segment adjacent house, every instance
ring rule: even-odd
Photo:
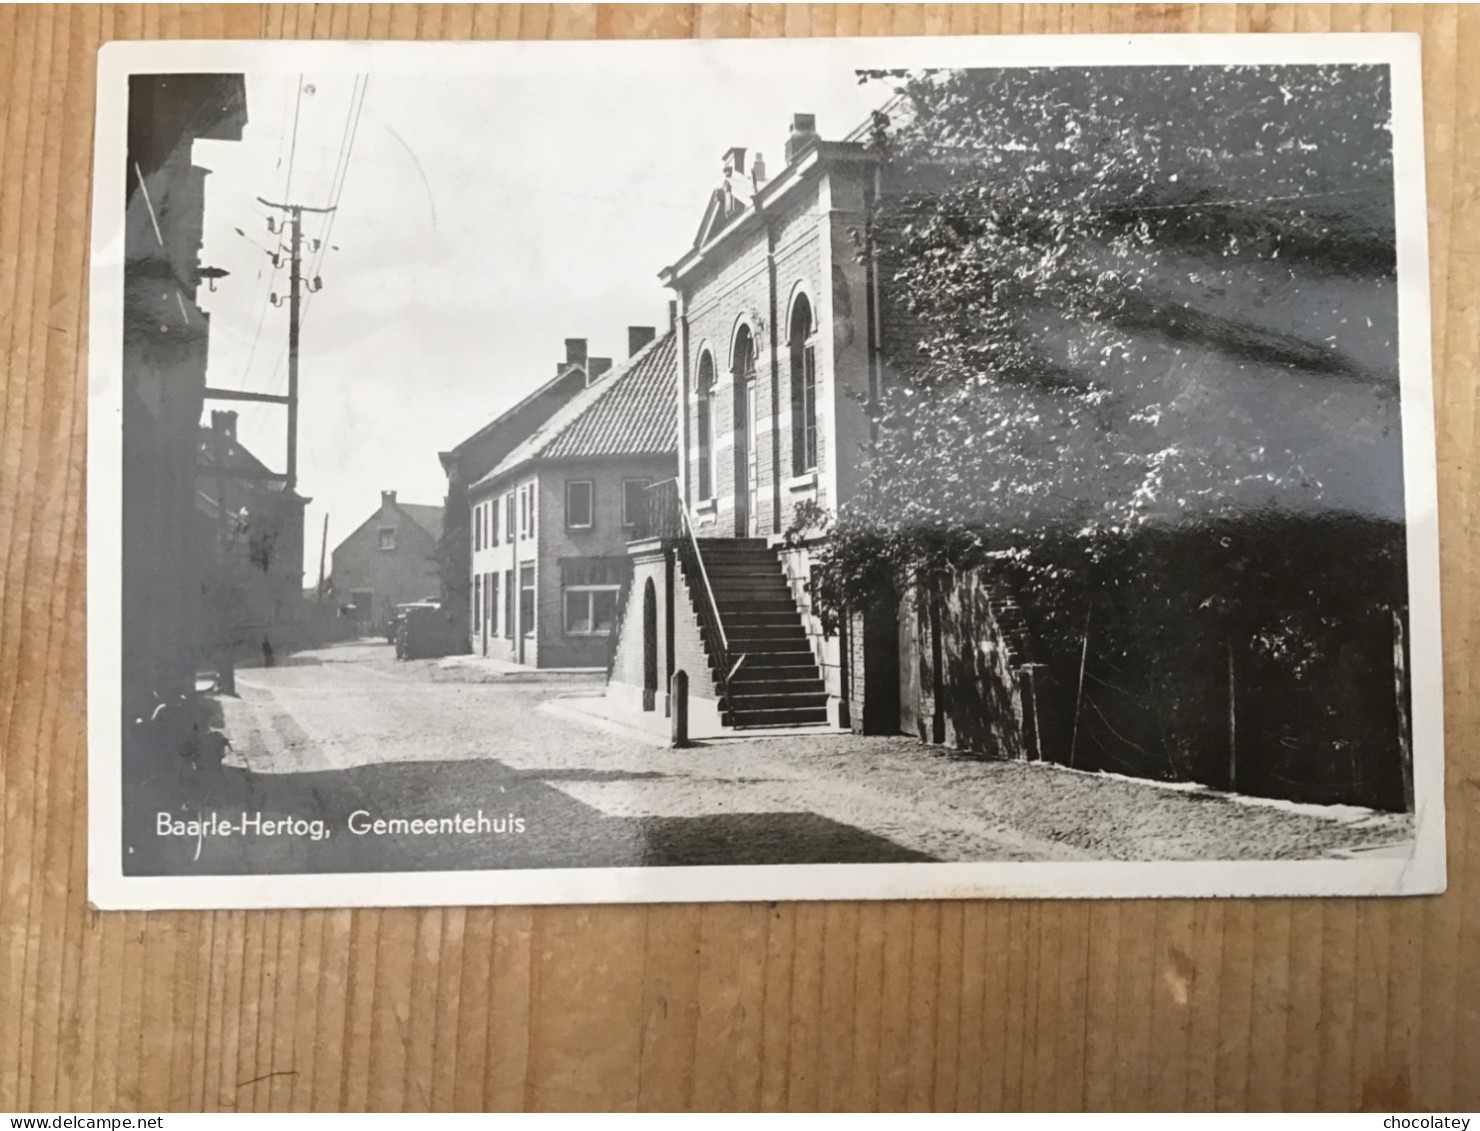
[[[570,338],[565,340],[565,358],[555,364],[555,376],[452,448],[438,454],[447,479],[441,552],[443,606],[460,623],[471,616],[472,516],[467,493],[469,486],[483,478],[559,409],[611,368],[611,358],[588,357],[588,344],[585,338]]]
[[[677,447],[673,395],[677,374],[677,335],[672,327],[660,338],[651,327],[629,328],[629,358],[607,373],[598,375],[469,488],[470,624],[474,654],[545,668],[605,667],[631,572],[626,546],[645,517],[651,486],[675,477]]]
[[[199,427],[196,503],[204,587],[219,642],[229,644],[234,654],[278,654],[302,643],[305,626],[303,615],[304,508],[309,501],[271,473],[238,439],[236,411],[212,411],[210,427]]]
[[[397,605],[438,597],[440,586],[438,547],[443,525],[442,507],[398,502],[396,490],[382,491],[380,507],[333,550],[331,582],[336,603],[348,609],[365,630],[374,629],[390,619]]]

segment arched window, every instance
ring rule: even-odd
[[[810,303],[805,295],[798,295],[793,307],[789,336],[792,437],[792,474],[798,476],[817,467],[816,368],[813,318]]]
[[[756,361],[754,341],[750,328],[742,324],[736,335],[732,363],[732,372],[738,384],[754,378]]]
[[[700,356],[698,370],[697,426],[698,466],[698,498],[703,501],[713,497],[712,449],[713,404],[715,393],[715,375],[713,361],[707,349]]]

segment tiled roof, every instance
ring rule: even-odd
[[[485,485],[532,461],[584,459],[634,455],[665,455],[677,451],[676,406],[677,363],[675,334],[669,331],[607,374],[603,375],[551,416],[545,424],[478,482]]]
[[[432,505],[397,503],[398,508],[431,535],[434,540],[440,541],[443,528],[443,507]]]

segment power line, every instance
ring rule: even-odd
[[[353,122],[347,114],[346,123],[347,139],[342,146],[343,163],[336,171],[338,184],[331,183],[331,203],[335,210],[329,213],[321,234],[317,260],[313,265],[314,274],[318,273],[330,247],[330,241],[353,152],[368,85],[368,72],[358,75],[360,81],[358,104],[353,106]],[[305,318],[312,305],[313,295],[311,293],[305,308]]]
[[[276,251],[272,253],[273,268],[261,296],[261,307],[241,378],[241,388],[246,389],[252,365],[264,326],[272,289],[275,285],[282,260],[283,243],[281,230],[274,233],[277,237]],[[293,117],[293,124],[290,143],[286,131],[280,129],[280,140],[277,166],[281,168],[284,143],[288,142],[289,156],[283,194],[285,200],[289,197],[295,159],[305,75],[300,73],[298,77]],[[284,99],[283,125],[286,126],[288,102]],[[253,210],[266,217],[254,202],[250,202]]]
[[[329,248],[334,222],[347,178],[369,81],[367,73],[358,75],[358,103],[352,90],[350,111],[347,115],[340,148],[340,160],[336,161],[335,173],[331,179],[330,208],[319,238],[319,245],[310,264],[309,278],[316,278]],[[289,355],[286,343],[274,366],[270,387],[274,393],[280,387],[284,363]],[[303,315],[300,321],[300,332],[305,323],[316,291],[310,291],[304,301]]]
[[[300,73],[298,80],[298,86],[295,104],[292,138],[289,153],[289,160],[284,192],[284,199],[291,199],[291,187],[296,151],[300,113],[304,87],[304,74]]]

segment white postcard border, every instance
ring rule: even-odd
[[[432,43],[380,42],[141,41],[105,44],[99,55],[95,142],[88,405],[88,894],[98,909],[339,907],[785,900],[1045,897],[1049,898],[1410,895],[1441,892],[1445,886],[1443,719],[1437,494],[1419,37],[1412,33],[1311,35],[1186,35]],[[1393,112],[1403,457],[1406,494],[1416,841],[1412,857],[1320,861],[844,864],[139,877],[123,875],[121,802],[121,360],[128,75],[151,72],[344,71],[411,70],[548,72],[553,66],[600,64],[611,73],[660,73],[666,59],[696,51],[767,67],[828,64],[853,68],[1190,64],[1369,63],[1390,65]]]

